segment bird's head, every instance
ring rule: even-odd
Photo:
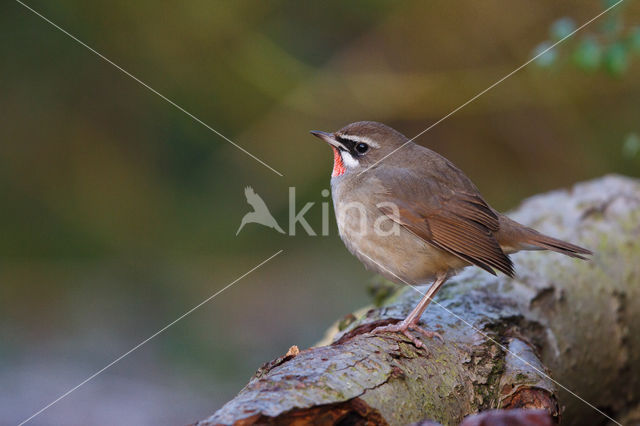
[[[345,174],[358,173],[376,165],[408,141],[406,137],[392,128],[381,123],[369,121],[362,121],[350,124],[333,133],[318,131],[310,131],[313,135],[325,141],[332,147],[334,154],[334,166],[332,177],[338,177]]]

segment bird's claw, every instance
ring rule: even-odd
[[[424,347],[424,343],[412,334],[411,331],[419,333],[428,338],[438,338],[444,344],[444,339],[439,333],[423,329],[415,323],[405,323],[403,321],[399,323],[375,328],[371,333],[373,334],[388,333],[401,333],[411,340],[412,343],[418,348]]]

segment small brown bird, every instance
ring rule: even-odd
[[[475,265],[495,275],[497,270],[513,278],[514,266],[508,255],[521,250],[538,250],[545,249],[582,259],[592,252],[581,247],[547,236],[514,221],[494,210],[482,197],[478,189],[465,174],[447,159],[433,151],[409,141],[404,135],[381,123],[366,121],[350,124],[334,133],[315,131],[310,132],[330,144],[334,153],[334,165],[331,181],[332,195],[339,233],[347,248],[367,267],[394,281],[415,285],[434,282],[419,303],[405,319],[397,324],[376,328],[372,333],[399,332],[407,336],[419,348],[423,343],[409,332],[413,330],[428,337],[441,338],[439,334],[422,329],[418,324],[422,314],[436,293],[447,279],[466,266]]]

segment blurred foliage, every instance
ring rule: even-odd
[[[596,23],[597,30],[586,29],[560,45],[552,47],[556,43],[572,35],[577,29],[575,21],[568,17],[561,18],[552,23],[549,29],[550,39],[539,44],[534,50],[533,55],[538,57],[535,62],[541,67],[551,67],[563,61],[559,59],[565,59],[558,51],[566,51],[573,64],[583,71],[590,72],[602,70],[613,76],[620,76],[628,70],[630,61],[635,57],[640,56],[640,25],[624,26],[624,9],[626,5],[619,0],[603,0],[603,8],[614,7]]]
[[[381,276],[376,276],[372,278],[366,288],[370,298],[372,299],[372,303],[377,307],[381,307],[390,297],[394,295],[397,289],[397,285]]]
[[[631,159],[636,159],[640,151],[640,138],[637,133],[630,133],[624,138],[623,149],[623,153],[626,158]]]

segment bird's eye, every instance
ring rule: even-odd
[[[366,143],[358,143],[355,147],[356,152],[360,154],[363,154],[368,151],[369,147]]]

